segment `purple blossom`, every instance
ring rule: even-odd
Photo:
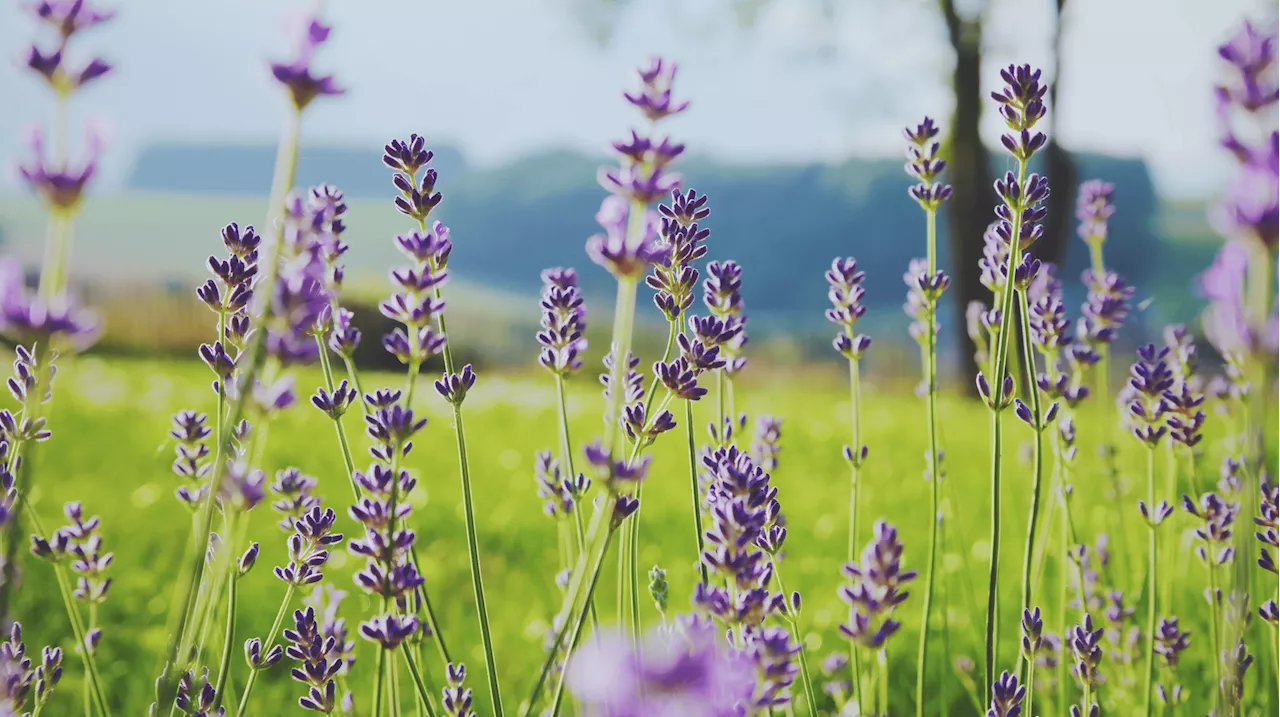
[[[643,87],[636,93],[623,93],[628,102],[638,109],[652,122],[656,122],[683,111],[689,107],[689,101],[677,101],[672,99],[672,87],[677,71],[677,64],[655,57],[649,60],[649,64],[639,69],[638,74]]]
[[[1102,682],[1102,676],[1099,671],[1102,655],[1100,641],[1104,632],[1102,628],[1095,629],[1092,615],[1085,614],[1082,623],[1072,628],[1069,635],[1074,661],[1071,672],[1086,690],[1094,689]]]
[[[666,253],[657,240],[660,223],[658,214],[646,208],[634,206],[622,197],[612,195],[604,199],[595,219],[604,230],[604,234],[597,234],[588,240],[586,250],[592,261],[605,268],[616,277],[638,279],[653,265],[662,260]]]
[[[1199,291],[1210,302],[1203,320],[1206,336],[1218,351],[1225,356],[1236,354],[1274,353],[1280,345],[1280,314],[1273,312],[1268,319],[1259,324],[1250,319],[1244,300],[1250,257],[1249,250],[1242,241],[1228,241],[1220,249],[1211,267],[1199,276]]]
[[[704,218],[710,214],[705,195],[698,195],[691,188],[686,196],[677,190],[672,191],[672,206],[661,204],[658,211],[662,216],[658,247],[663,256],[654,264],[653,272],[646,279],[646,283],[655,290],[654,303],[670,322],[678,322],[693,303],[699,272],[691,263],[704,257],[707,251],[705,241],[711,235],[709,230],[692,221],[685,221],[695,215]]]
[[[456,664],[451,663],[446,666],[446,679],[448,684],[442,691],[442,707],[447,717],[477,717],[472,709],[472,690],[464,687],[466,675],[466,666],[460,663]]]
[[[19,165],[18,172],[29,188],[41,198],[54,213],[73,214],[79,207],[86,187],[96,174],[98,159],[104,144],[104,139],[100,131],[90,130],[87,136],[87,156],[79,165],[74,165],[68,160],[57,161],[46,158],[43,131],[34,128],[29,135],[28,143],[31,159]]]
[[[571,268],[553,268],[542,271],[543,289],[540,305],[542,309],[541,328],[536,337],[542,348],[539,353],[539,363],[548,370],[559,375],[566,376],[581,370],[587,346],[585,335],[586,325],[586,312],[583,298],[578,287],[577,273]]]
[[[1254,518],[1254,523],[1260,528],[1254,535],[1261,544],[1257,564],[1263,569],[1274,574],[1279,572],[1276,560],[1276,552],[1280,547],[1280,486],[1273,485],[1264,479],[1260,485],[1259,516]]]
[[[1082,309],[1083,316],[1077,324],[1077,337],[1081,344],[1097,351],[1109,345],[1127,318],[1134,290],[1116,272],[1106,271],[1098,277],[1092,270],[1086,270],[1082,275],[1082,281],[1088,289],[1087,299]]]
[[[825,312],[826,318],[844,329],[833,340],[833,347],[850,360],[859,360],[870,344],[870,338],[864,334],[853,334],[854,324],[866,313],[866,306],[861,303],[866,290],[861,286],[866,274],[858,269],[856,260],[852,257],[842,258],[836,257],[832,262],[831,268],[826,272],[825,277],[829,286],[828,297],[833,307]]]
[[[1169,348],[1158,348],[1153,344],[1146,344],[1138,349],[1138,361],[1132,364],[1128,386],[1133,397],[1128,406],[1129,415],[1133,423],[1132,433],[1149,447],[1155,447],[1168,430],[1166,423],[1170,402],[1166,397],[1173,387],[1174,379],[1167,361]]]
[[[901,625],[890,617],[895,609],[907,599],[910,594],[901,588],[916,578],[916,571],[902,569],[901,562],[903,551],[896,528],[882,521],[877,521],[874,528],[874,538],[864,549],[860,562],[849,563],[843,567],[843,573],[852,582],[840,588],[839,595],[850,607],[849,622],[840,625],[840,633],[856,645],[872,650],[879,650]]]
[[[293,525],[294,531],[287,540],[289,562],[284,566],[273,569],[276,577],[285,583],[298,587],[317,584],[324,576],[320,570],[328,561],[329,557],[328,548],[343,541],[343,535],[332,531],[337,517],[332,509],[322,509],[316,505],[296,519]]]
[[[1182,502],[1183,510],[1199,520],[1201,526],[1195,529],[1195,535],[1200,544],[1196,546],[1195,552],[1200,559],[1211,567],[1225,565],[1232,561],[1235,550],[1231,540],[1234,533],[1234,522],[1240,510],[1239,504],[1224,499],[1215,492],[1204,493],[1197,502],[1187,495],[1183,495]]]
[[[993,684],[991,705],[986,713],[986,717],[1019,717],[1022,713],[1022,703],[1026,695],[1027,688],[1019,684],[1018,677],[1005,670]]]
[[[570,687],[588,716],[596,717],[736,717],[751,698],[754,682],[754,666],[750,660],[731,648],[711,629],[701,628],[681,634],[667,636],[649,635],[641,650],[634,649],[630,640],[620,635],[602,637],[587,643],[574,654],[567,667]]]
[[[598,181],[612,195],[604,200],[596,218],[605,232],[588,239],[587,252],[592,260],[620,279],[638,279],[654,264],[670,259],[675,238],[675,226],[683,226],[682,222],[675,220],[662,244],[658,243],[659,215],[647,208],[649,204],[668,194],[677,195],[681,179],[679,175],[667,173],[666,168],[683,150],[683,146],[653,137],[644,137],[633,131],[629,141],[613,143],[620,160],[619,166],[600,168]],[[637,93],[624,93],[625,98],[654,124],[687,108],[688,103],[672,100],[672,86],[677,66],[656,58],[639,72],[642,88]],[[686,214],[674,212],[674,207],[668,210],[674,220]],[[690,198],[683,205],[696,204],[696,198]],[[701,208],[695,208],[688,215],[698,214]]]
[[[1082,182],[1078,191],[1076,217],[1080,224],[1077,231],[1080,237],[1091,244],[1101,244],[1108,239],[1108,222],[1115,212],[1114,197],[1114,185],[1097,179]]]
[[[904,134],[908,141],[906,173],[919,182],[909,189],[909,193],[925,211],[936,211],[946,199],[951,196],[952,190],[950,186],[937,181],[946,166],[946,162],[938,157],[940,142],[934,140],[940,132],[931,118],[925,117],[921,123],[914,128],[909,127],[904,130]]]
[[[704,282],[704,302],[711,314],[725,322],[726,329],[734,331],[734,336],[722,345],[720,353],[726,363],[724,370],[731,378],[745,368],[746,360],[742,353],[748,341],[746,330],[747,319],[744,313],[744,306],[741,294],[742,278],[742,268],[734,261],[714,262],[707,264],[707,276]]]
[[[294,59],[288,63],[271,63],[271,71],[275,79],[287,89],[296,110],[301,111],[317,97],[342,95],[345,91],[336,84],[332,75],[318,75],[313,73],[312,62],[315,51],[328,40],[332,27],[323,24],[315,17],[305,22]]]
[[[57,31],[64,41],[75,34],[111,20],[116,14],[114,10],[101,9],[84,0],[39,0],[28,7],[33,15]]]
[[[290,643],[285,652],[288,657],[299,664],[291,670],[291,678],[309,687],[308,693],[299,699],[299,705],[305,709],[326,714],[332,713],[336,706],[336,684],[334,679],[343,666],[342,660],[329,660],[330,653],[335,649],[336,641],[334,637],[321,635],[314,608],[308,607],[304,610],[295,610],[293,614],[294,626],[284,630],[284,636]]]
[[[752,458],[763,470],[771,472],[777,468],[779,456],[782,451],[781,440],[782,418],[769,415],[763,415],[757,418],[755,439],[752,449]]]

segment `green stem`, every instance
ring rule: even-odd
[[[879,678],[877,681],[877,702],[878,706],[877,715],[888,715],[888,668],[887,657],[885,649],[881,648],[877,653],[877,662],[879,673]]]
[[[1143,692],[1144,714],[1149,717],[1153,714],[1154,655],[1157,606],[1158,571],[1157,562],[1157,529],[1155,523],[1150,521],[1148,540],[1148,597],[1145,660]],[[1147,453],[1147,490],[1148,508],[1154,518],[1156,509],[1155,500],[1155,446],[1149,446]]]
[[[168,670],[157,691],[159,704],[170,704],[176,694],[178,677],[177,667],[189,646],[191,617],[204,569],[204,554],[212,526],[214,501],[207,497],[202,510],[194,541],[189,551],[184,579],[179,581],[182,591],[176,604],[181,606],[168,632],[169,636],[165,651]],[[279,259],[283,241],[282,217],[286,195],[294,180],[297,159],[301,112],[295,111],[291,114],[286,133],[279,146],[274,173],[268,220],[268,225],[273,233],[272,240],[266,248],[265,271],[258,289],[260,296],[271,296],[279,275]],[[266,343],[265,316],[269,308],[267,302],[263,301],[257,318],[253,341],[248,350],[248,365],[243,375],[240,389],[228,413],[226,426],[235,426],[243,417],[252,386],[266,359]],[[227,469],[224,464],[214,466],[206,483],[206,496],[212,496],[214,486],[220,485]],[[223,443],[229,440],[230,431],[223,430]]]
[[[386,690],[388,651],[384,648],[379,647],[375,661],[375,682],[373,691],[371,717],[383,717],[383,711]]]
[[[925,690],[928,662],[928,650],[934,589],[938,539],[940,468],[938,451],[937,396],[936,303],[930,300],[928,307],[926,378],[928,382],[927,389],[927,416],[929,444],[930,516],[929,554],[926,574],[921,627],[916,666],[916,717],[923,717],[925,709]],[[928,272],[931,277],[936,270],[936,210],[926,211],[928,250]]]
[[[716,429],[717,445],[723,447],[727,445],[727,432],[725,427],[726,409],[726,396],[727,390],[725,372],[723,368],[716,369],[717,407],[717,422]]]
[[[436,717],[436,711],[430,689],[425,685],[422,673],[417,664],[416,657],[407,642],[402,644],[401,648],[419,699],[419,704],[425,707],[427,717]]]
[[[218,670],[215,687],[215,693],[219,704],[224,702],[224,692],[230,672],[230,666],[235,634],[237,611],[237,594],[238,570],[233,563],[232,572],[228,581],[227,600],[227,613],[223,647]]]
[[[362,410],[365,415],[369,415],[371,409],[367,403],[363,400],[364,392],[361,384],[359,372],[352,358],[344,355],[343,360],[351,385],[356,389],[358,397],[357,403],[361,406]]]
[[[62,293],[66,283],[66,265],[68,261],[72,220],[76,209],[64,210],[51,207],[48,233],[38,290],[39,297],[47,303]],[[60,88],[55,93],[51,153],[56,164],[66,165],[68,152],[67,140],[68,126],[69,92]]]
[[[94,703],[100,715],[107,717],[111,714],[105,698],[95,658],[87,643],[87,634],[80,614],[74,603],[73,592],[62,565],[55,565],[54,570],[60,593],[67,613],[70,620],[74,638],[81,654]]]
[[[628,520],[628,524],[623,528],[628,557],[627,576],[631,623],[633,640],[639,640],[641,632],[640,604],[639,595],[643,578],[638,557],[639,550],[640,518],[644,503],[642,496],[645,484],[641,483],[636,490],[636,497],[640,502],[640,507]],[[662,359],[664,363],[669,362],[676,343],[676,338],[679,328],[679,321],[669,321],[669,335]],[[653,421],[650,411],[659,381],[651,381],[646,400],[646,420]]]
[[[610,520],[613,506],[613,496],[604,493],[598,501],[589,526],[583,551],[576,564],[558,616],[564,619],[558,621],[561,626],[556,635],[552,647],[547,652],[531,692],[520,713],[521,717],[528,717],[536,706],[547,678],[550,674],[574,622],[574,613],[580,594],[588,580],[587,573],[592,570],[598,573],[604,558],[603,553],[597,562],[593,562],[593,557],[598,550],[597,541],[606,542],[607,538],[601,531],[606,521]],[[611,526],[608,531],[610,537],[613,531]],[[596,580],[597,575],[589,579]]]
[[[1020,202],[1017,207],[1012,207],[1011,233],[1006,270],[1006,278],[1001,305],[1001,324],[998,336],[992,375],[989,380],[994,400],[992,411],[991,508],[990,566],[986,620],[985,669],[984,676],[985,702],[990,703],[992,694],[998,634],[997,608],[998,604],[998,575],[1000,543],[1000,505],[1002,454],[1002,425],[1000,420],[1004,396],[1004,378],[1006,374],[1013,312],[1015,270],[1021,261],[1022,253],[1020,232],[1022,223],[1023,209]],[[1020,188],[1026,183],[1027,161],[1019,159],[1018,164],[1017,181]]]
[[[1027,661],[1027,678],[1025,686],[1026,690],[1025,707],[1025,713],[1030,717],[1034,717],[1035,713],[1033,708],[1034,704],[1034,692],[1035,684],[1034,680],[1035,662],[1035,655],[1030,655]]]
[[[355,469],[353,455],[347,437],[343,428],[341,416],[336,416],[332,418],[347,476],[353,492],[355,501],[359,501],[363,495],[355,477]],[[327,390],[332,397],[335,388],[335,382],[332,367],[328,355],[328,350],[322,338],[318,334],[315,339],[317,345],[324,381]],[[364,403],[362,395],[356,399],[362,404]]]
[[[695,438],[693,423],[694,419],[693,404],[692,400],[685,400],[685,422],[691,486],[692,514],[693,513],[696,542],[696,561],[699,568],[701,583],[705,586],[709,581],[708,569],[702,558],[705,548],[702,518],[701,495],[698,478]]]
[[[789,605],[783,616],[790,624],[795,639],[798,644],[801,676],[807,699],[809,703],[810,713],[813,717],[818,717],[818,704],[812,678],[807,659],[806,650],[801,632],[798,614],[792,612]],[[789,600],[789,594],[784,583],[780,566],[780,562],[777,555],[772,555],[774,574],[778,581],[778,587],[785,600]]]
[[[482,641],[485,653],[486,667],[492,707],[495,717],[502,717],[503,711],[495,655],[486,603],[479,556],[479,550],[465,433],[461,405],[455,403],[454,408],[455,430],[460,464],[464,509],[473,592],[476,601]]]
[[[1043,419],[1040,392],[1035,384],[1036,367],[1034,350],[1032,345],[1028,298],[1026,291],[1019,291],[1018,295],[1022,342],[1023,358],[1031,381],[1027,391],[1030,399],[1030,408],[1036,424],[1034,428],[1032,496],[1023,561],[1021,591],[1021,608],[1028,611],[1032,606],[1032,571],[1036,533],[1038,525],[1041,504],[1043,465],[1043,426],[1039,425]]]
[[[274,648],[276,637],[279,633],[296,589],[291,583],[287,588],[283,599],[274,618],[270,629],[263,643],[262,655],[267,655]],[[236,713],[236,717],[245,717],[247,705],[258,675],[262,671],[258,669],[251,669],[244,688]]]
[[[569,668],[569,657],[576,646],[581,636],[585,622],[585,609],[578,612],[573,628],[571,638],[566,648],[566,661],[558,679],[550,711],[550,715],[559,715]],[[586,598],[589,602],[596,587],[604,558],[607,553],[615,530],[611,522],[605,533],[603,546],[595,562],[591,577],[587,585]]]
[[[849,363],[851,407],[851,448],[852,457],[850,464],[851,475],[848,532],[847,563],[853,563],[857,556],[857,543],[860,506],[859,495],[860,491],[859,470],[861,461],[860,374],[858,361],[850,358]],[[861,654],[851,641],[849,649],[850,662],[853,679],[852,691],[856,703],[860,709],[864,706],[861,681]],[[852,334],[851,328],[847,333]]]
[[[1214,562],[1216,558],[1213,549],[1206,545],[1208,558],[1209,592],[1209,597],[1211,604],[1210,617],[1211,639],[1213,651],[1211,659],[1214,669],[1213,703],[1215,711],[1222,709],[1222,654],[1218,592],[1217,570]]]

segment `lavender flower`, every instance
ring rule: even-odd
[[[286,532],[292,531],[296,522],[305,514],[320,506],[320,498],[314,495],[314,491],[318,484],[315,478],[301,473],[297,468],[290,467],[278,472],[270,490],[277,498],[271,507],[283,516],[277,525]]]
[[[674,144],[665,138],[643,137],[633,131],[631,141],[614,143],[621,165],[616,168],[600,168],[599,183],[612,194],[602,204],[596,219],[606,231],[589,239],[586,249],[592,260],[619,278],[637,279],[647,271],[649,266],[671,256],[670,247],[657,244],[658,215],[647,209],[648,205],[665,195],[676,191],[680,182],[679,175],[667,173],[666,168],[684,149],[683,145]],[[676,72],[676,65],[656,58],[638,72],[643,87],[636,93],[623,93],[628,102],[638,109],[654,124],[687,108],[689,102],[673,100],[672,87]],[[689,216],[699,212],[696,208]]]
[[[71,0],[50,1],[46,0],[29,6],[32,14],[59,33],[57,49],[46,53],[34,44],[30,46],[25,60],[27,67],[42,77],[59,96],[66,96],[88,83],[105,75],[112,69],[110,64],[95,56],[78,68],[68,67],[65,60],[72,37],[93,26],[106,22],[114,16],[114,12],[97,9],[88,3]]]
[[[332,713],[336,706],[336,685],[334,678],[342,666],[341,661],[331,661],[328,656],[335,646],[335,638],[320,635],[314,608],[309,607],[305,610],[295,610],[293,614],[294,626],[283,631],[285,639],[292,643],[286,650],[286,655],[299,664],[290,671],[293,679],[308,686],[308,693],[299,699],[299,705],[305,709],[326,714]]]
[[[77,574],[73,595],[77,599],[88,604],[101,604],[106,598],[112,582],[105,574],[113,559],[112,553],[102,551],[102,538],[98,531],[100,520],[96,515],[85,519],[81,503],[73,501],[64,505],[64,514],[69,522],[47,538],[36,535],[31,536],[31,549],[33,554],[54,563],[67,562],[72,572]]]
[[[1224,500],[1218,494],[1210,492],[1201,496],[1198,502],[1185,494],[1182,499],[1183,510],[1200,520],[1202,526],[1196,529],[1195,535],[1201,543],[1196,548],[1196,553],[1201,560],[1211,567],[1224,565],[1230,562],[1235,554],[1231,541],[1235,519],[1240,509],[1239,504]]]
[[[47,299],[36,295],[24,286],[21,266],[13,259],[0,259],[0,334],[13,342],[32,347],[32,351],[52,349],[50,361],[55,358],[59,349],[81,351],[90,347],[100,335],[101,327],[98,317],[94,312],[80,308],[70,294],[64,292]]]
[[[442,690],[442,706],[447,717],[475,717],[475,713],[472,709],[472,690],[463,687],[466,676],[466,667],[462,664],[455,664],[449,663],[446,668],[446,678],[449,685]]]
[[[666,638],[650,635],[640,650],[634,649],[630,640],[620,636],[606,637],[592,641],[573,654],[567,667],[570,687],[589,717],[736,717],[750,698],[755,680],[754,667],[746,657],[731,648],[710,627],[693,623],[698,627]]]
[[[439,298],[438,290],[448,279],[447,267],[452,245],[448,228],[436,221],[431,231],[416,231],[398,236],[395,240],[400,251],[413,261],[412,266],[398,268],[390,274],[398,290],[380,305],[381,314],[403,325],[383,338],[383,347],[401,362],[415,369],[428,358],[444,351],[447,336],[436,332],[433,324],[445,311],[445,302]],[[400,211],[413,215],[421,213],[420,222],[424,223],[433,203],[419,201],[416,189],[402,195],[397,201],[406,201]],[[394,177],[409,182],[413,181],[398,173]],[[428,171],[434,183],[434,169]]]
[[[1223,697],[1229,711],[1233,713],[1240,707],[1244,698],[1244,684],[1246,675],[1253,662],[1253,656],[1248,654],[1244,640],[1240,639],[1235,647],[1224,651],[1222,657],[1224,671],[1220,684]]]
[[[1254,523],[1261,529],[1255,533],[1256,539],[1262,544],[1259,549],[1258,565],[1265,570],[1274,573],[1278,573],[1275,550],[1280,547],[1280,497],[1280,486],[1272,485],[1268,480],[1263,480],[1260,487],[1259,516],[1254,518]]]
[[[572,269],[555,268],[542,271],[543,288],[541,300],[542,313],[541,328],[536,337],[542,347],[539,354],[539,363],[553,373],[564,376],[575,373],[582,368],[587,345],[585,335],[586,325],[584,301],[578,288],[576,271]]]
[[[1022,713],[1022,703],[1026,695],[1027,688],[1020,685],[1017,677],[1005,670],[993,684],[991,706],[986,713],[986,717],[1019,717]]]
[[[329,559],[328,547],[340,543],[344,535],[332,531],[337,517],[332,508],[323,510],[317,505],[294,521],[294,531],[287,540],[289,562],[283,567],[277,567],[273,570],[277,578],[294,587],[313,585],[324,579],[321,569]]]
[[[355,643],[349,639],[349,634],[345,620],[339,616],[340,605],[347,594],[331,585],[322,586],[317,585],[309,596],[303,599],[304,605],[314,611],[320,635],[325,639],[325,644],[332,640],[331,647],[326,656],[329,661],[340,665],[336,674],[346,674],[355,662]]]
[[[1123,324],[1131,307],[1128,302],[1133,295],[1134,289],[1126,284],[1117,273],[1107,271],[1096,275],[1093,270],[1086,270],[1081,277],[1088,290],[1086,302],[1082,308],[1083,317],[1077,323],[1077,337],[1081,343],[1097,352],[1104,350],[1114,339],[1118,330]]]
[[[312,62],[315,51],[328,40],[332,27],[323,24],[317,19],[313,18],[306,22],[293,61],[289,63],[271,63],[271,70],[274,77],[289,93],[295,110],[301,112],[316,98],[322,96],[335,96],[343,94],[344,90],[337,85],[332,75],[317,75],[313,73]]]
[[[859,360],[870,344],[870,338],[863,334],[854,335],[853,330],[856,323],[866,312],[866,307],[860,302],[865,293],[862,283],[866,274],[858,269],[856,260],[851,257],[833,259],[831,267],[826,273],[825,277],[829,285],[828,296],[833,308],[826,310],[826,318],[842,328],[833,341],[833,347],[848,359]]]
[[[33,714],[38,714],[46,705],[54,689],[62,677],[62,651],[57,648],[46,647],[42,649],[39,662],[33,667],[32,659],[26,655],[26,647],[22,640],[22,625],[15,621],[10,627],[8,640],[0,643],[0,712],[7,714],[25,714],[24,708],[30,706]]]
[[[1242,297],[1246,294],[1246,285],[1251,258],[1248,246],[1243,241],[1233,240],[1225,243],[1219,251],[1211,267],[1199,276],[1199,291],[1210,302],[1203,320],[1206,336],[1223,357],[1273,353],[1280,342],[1280,331],[1277,327],[1277,313],[1261,321],[1251,319]]]
[[[646,277],[646,283],[655,290],[654,303],[670,322],[678,322],[693,303],[699,272],[692,264],[706,255],[707,249],[705,243],[711,231],[692,220],[694,215],[704,218],[710,214],[705,195],[699,195],[692,188],[685,194],[672,190],[672,203],[659,205],[659,212],[662,216],[658,247],[661,257],[654,265],[652,274]],[[691,211],[688,207],[698,207]]]
[[[896,528],[882,521],[877,521],[874,528],[875,538],[865,548],[860,563],[848,563],[842,571],[853,582],[840,589],[840,598],[851,607],[849,623],[840,625],[841,634],[859,646],[872,650],[879,650],[900,627],[900,623],[891,618],[893,611],[910,596],[901,588],[916,578],[916,571],[902,569],[901,561],[904,546],[899,542]]]
[[[706,267],[708,275],[704,282],[704,302],[711,314],[724,322],[726,329],[733,332],[733,336],[720,346],[720,355],[725,361],[724,372],[731,378],[745,368],[746,360],[742,353],[748,341],[746,330],[747,319],[744,314],[744,306],[741,294],[742,269],[735,261],[711,262]]]
[[[1081,624],[1074,627],[1071,632],[1071,646],[1075,661],[1072,667],[1072,673],[1087,692],[1095,690],[1101,683],[1101,675],[1099,670],[1102,654],[1100,643],[1104,630],[1100,628],[1095,629],[1092,616],[1086,613]]]
[[[777,468],[779,456],[782,451],[780,443],[783,419],[775,416],[765,415],[757,418],[756,431],[756,439],[752,447],[753,459],[763,470],[772,472]]]
[[[1166,361],[1169,351],[1166,347],[1158,349],[1151,343],[1138,349],[1138,360],[1131,368],[1131,377],[1128,384],[1134,395],[1129,405],[1129,413],[1135,423],[1133,430],[1135,437],[1153,449],[1168,430],[1165,422],[1169,404],[1165,396],[1173,387],[1173,376]]]
[[[209,682],[208,669],[201,671],[198,687],[194,674],[189,671],[182,676],[179,681],[175,705],[185,715],[192,717],[223,717],[226,713],[225,707],[216,707],[219,696],[213,684]]]
[[[1115,212],[1114,197],[1115,185],[1095,179],[1083,182],[1080,186],[1078,192],[1076,217],[1079,222],[1078,235],[1092,246],[1096,245],[1100,246],[1108,239],[1108,222]]]
[[[909,193],[925,211],[936,211],[952,193],[951,186],[936,182],[947,165],[945,161],[938,158],[940,143],[934,140],[940,132],[931,118],[925,117],[922,122],[913,129],[909,127],[903,131],[910,144],[907,151],[906,173],[919,181],[909,189]]]

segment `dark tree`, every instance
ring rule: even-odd
[[[940,0],[940,7],[955,57],[952,82],[956,103],[950,129],[950,157],[948,181],[953,185],[953,195],[945,210],[951,245],[952,266],[948,269],[953,281],[952,295],[961,317],[970,301],[989,302],[989,292],[980,282],[977,267],[982,255],[984,230],[993,218],[993,177],[989,155],[980,137],[979,127],[984,100],[982,88],[983,21],[986,5],[967,18],[959,12],[956,0]],[[962,375],[972,376],[977,369],[974,359],[975,346],[965,330],[953,332],[961,345],[960,359]],[[971,386],[973,382],[965,380],[962,385]]]

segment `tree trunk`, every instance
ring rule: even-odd
[[[1056,20],[1053,39],[1053,60],[1056,73],[1050,86],[1049,123],[1048,130],[1050,141],[1046,149],[1044,171],[1052,192],[1047,202],[1047,214],[1044,224],[1044,235],[1037,247],[1033,247],[1036,256],[1043,261],[1050,261],[1062,267],[1072,235],[1072,220],[1078,179],[1075,165],[1070,155],[1057,141],[1060,113],[1058,109],[1059,88],[1063,73],[1062,46],[1062,16],[1067,0],[1056,0]]]
[[[979,128],[983,99],[981,80],[982,64],[982,19],[963,20],[956,11],[954,0],[941,0],[942,11],[956,59],[953,77],[953,87],[956,103],[950,137],[949,180],[953,187],[953,194],[946,209],[952,260],[952,293],[957,309],[956,316],[963,317],[967,305],[975,300],[990,304],[989,293],[979,280],[978,263],[982,256],[983,235],[988,224],[993,220],[994,192],[988,153],[981,140]],[[974,357],[975,346],[962,326],[954,334],[960,344],[959,366],[962,378],[960,384],[972,391],[977,367]]]

